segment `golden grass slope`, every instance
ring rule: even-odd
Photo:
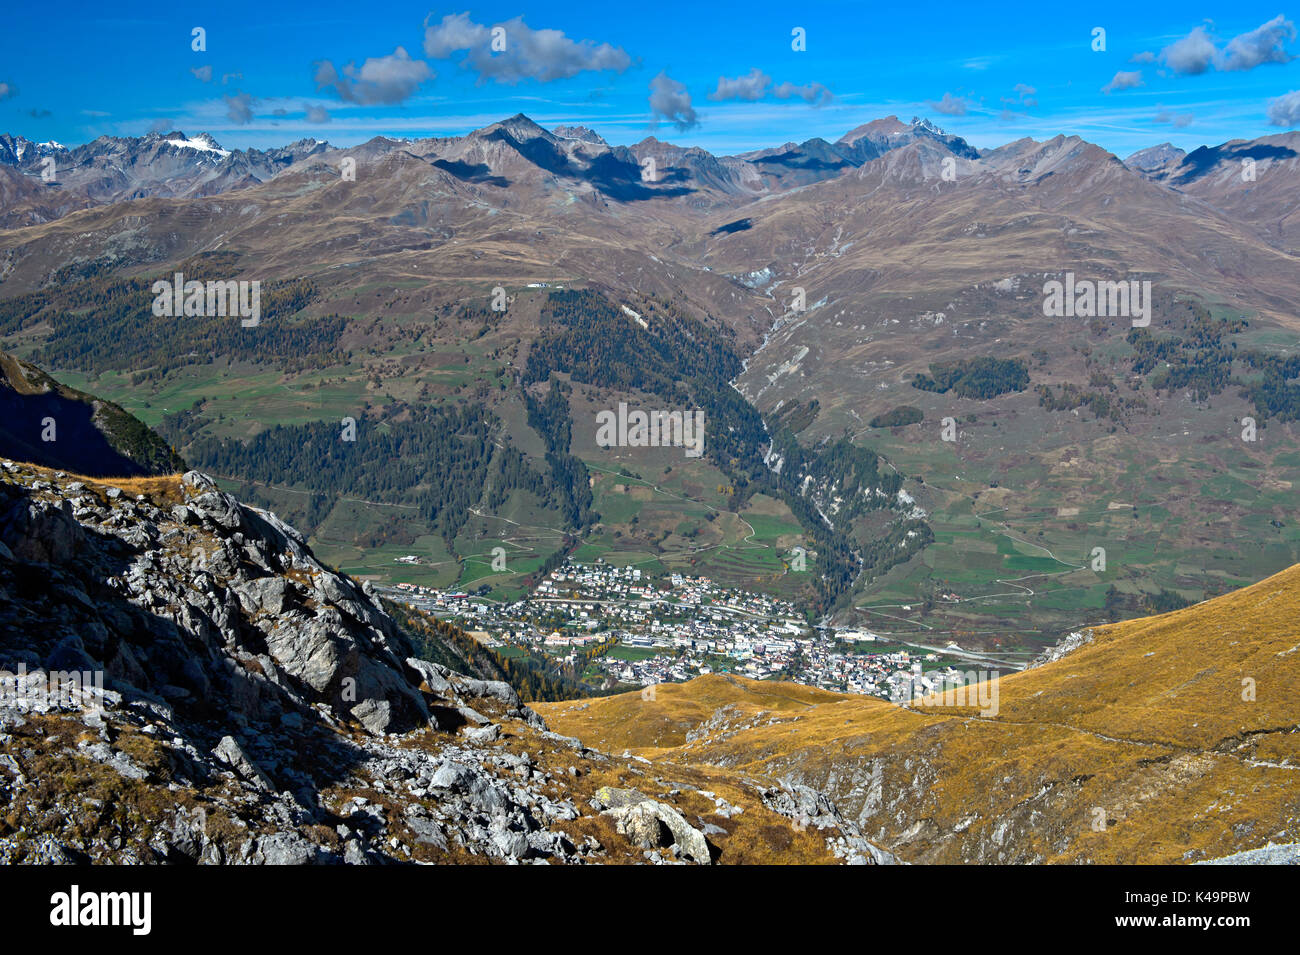
[[[608,751],[627,749],[637,751],[673,749],[687,742],[687,734],[701,727],[721,709],[728,707],[738,721],[761,714],[766,718],[785,718],[807,712],[820,704],[850,699],[844,695],[793,683],[763,682],[717,674],[701,677],[685,684],[663,684],[638,692],[602,698],[537,704],[534,708],[543,713],[548,723],[596,748]]]
[[[21,477],[34,477],[53,482],[56,474],[63,475],[56,480],[63,482],[80,482],[101,497],[105,497],[109,488],[115,488],[132,496],[141,495],[157,506],[164,507],[183,502],[186,498],[180,473],[164,475],[133,477],[94,477],[56,469],[37,464],[0,458],[3,461],[18,468],[17,475]]]
[[[652,700],[638,694],[537,707],[554,728],[608,749],[630,747],[660,763],[712,765],[801,782],[826,791],[871,839],[908,862],[1006,862],[1155,863],[1193,861],[1300,838],[1300,570],[1299,565],[1237,592],[1176,612],[1098,629],[1092,642],[1051,664],[1002,679],[996,714],[982,718],[974,707],[924,706],[905,709],[879,701],[733,678],[707,677],[676,687],[658,687]]]

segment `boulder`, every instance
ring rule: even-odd
[[[670,805],[653,800],[634,790],[603,787],[595,793],[597,799],[610,806],[603,814],[612,817],[619,832],[628,837],[633,844],[645,849],[657,849],[675,846],[676,854],[701,864],[712,864],[711,848],[704,834],[690,825],[678,811]]]
[[[269,792],[275,788],[270,780],[248,756],[232,736],[224,736],[213,750],[213,755],[221,762],[228,766],[239,776],[257,788]]]

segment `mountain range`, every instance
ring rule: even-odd
[[[330,558],[363,576],[392,574],[391,559],[372,554],[441,535],[432,564],[452,568],[501,540],[501,518],[546,529],[525,544],[518,584],[567,538],[808,596],[842,623],[886,627],[910,640],[1008,641],[1026,658],[1067,630],[1140,612],[1155,599],[1198,600],[1251,582],[1300,560],[1300,537],[1286,502],[1297,472],[1291,449],[1300,396],[1291,367],[1300,293],[1294,236],[1297,133],[1182,152],[1160,146],[1122,160],[1073,135],[979,150],[923,120],[876,119],[842,136],[725,157],[648,138],[624,148],[581,126],[548,131],[520,114],[463,136],[412,140],[380,138],[343,150],[310,140],[269,152],[224,150],[210,136],[175,133],[95,141],[73,150],[4,138],[9,228],[0,234],[0,334],[6,347],[74,386],[117,402],[166,434],[181,455],[297,521]],[[487,475],[514,465],[488,461],[450,526],[398,517],[375,524],[349,498],[408,508],[415,492],[359,494],[355,476],[327,482],[314,464],[269,471],[249,456],[283,458],[312,428],[351,417],[381,429],[407,426],[414,408],[481,406],[498,446],[516,449],[549,489],[524,490]],[[594,443],[594,416],[619,401],[672,399],[749,417],[753,438],[683,469],[657,449],[602,449]],[[274,288],[265,331],[250,336],[205,317],[181,323],[139,317],[150,282],[178,271]],[[1122,315],[1068,320],[1044,315],[1044,284],[1067,278],[1151,282],[1153,323],[1144,333]],[[818,555],[821,583],[764,577],[745,550],[743,524],[756,499],[802,531],[769,544],[770,559],[796,543]],[[577,335],[636,352],[654,338],[678,364],[708,339],[689,385],[572,360]],[[595,478],[587,513],[556,452],[595,467],[628,468],[662,490],[636,522]],[[847,502],[842,448],[861,448],[902,479],[910,505],[882,510]],[[558,379],[568,389],[569,446],[549,448],[533,407]],[[857,574],[848,568],[893,533],[909,543]],[[606,324],[563,331],[575,295]],[[737,514],[734,528],[684,512],[686,500]],[[1002,361],[979,369],[986,386],[925,384],[960,379],[975,356]],[[39,180],[43,152],[55,158],[56,182]],[[1242,441],[1245,418],[1258,425],[1259,441]],[[726,405],[737,391],[750,410]]]

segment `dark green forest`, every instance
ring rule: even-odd
[[[981,400],[987,400],[1000,395],[1025,390],[1029,384],[1028,367],[1023,359],[1001,359],[987,356],[950,362],[931,364],[928,375],[918,373],[912,383],[914,388],[944,394],[951,392],[959,397]]]
[[[923,420],[924,414],[920,409],[912,406],[900,406],[874,417],[868,423],[871,428],[888,428],[905,426],[917,423]]]
[[[480,501],[493,462],[495,418],[480,404],[433,407],[389,406],[383,419],[356,419],[355,440],[346,440],[341,423],[324,421],[269,428],[248,441],[201,436],[186,449],[193,465],[226,478],[303,488],[332,501],[345,497],[417,506],[422,519],[431,524],[449,545],[469,517],[469,508]],[[503,455],[498,458],[493,493],[502,494],[514,483],[531,489],[539,487],[541,478],[516,456]],[[159,428],[174,444],[193,434],[190,426],[195,410],[166,417]],[[314,526],[301,528],[311,534]]]
[[[739,509],[754,493],[770,494],[786,503],[814,543],[819,611],[845,602],[862,568],[877,573],[912,555],[927,539],[922,533],[894,541],[893,548],[863,545],[852,536],[852,520],[866,510],[889,508],[903,479],[899,474],[880,475],[875,453],[843,439],[813,450],[800,445],[792,428],[816,415],[816,406],[793,410],[785,421],[769,428],[758,411],[730,383],[740,372],[742,363],[728,335],[680,312],[669,302],[651,298],[646,310],[647,328],[642,328],[596,290],[570,290],[552,293],[543,312],[543,334],[530,352],[521,382],[527,387],[550,381],[555,373],[566,373],[572,381],[621,391],[640,390],[661,397],[669,407],[697,407],[704,411],[706,423],[705,455],[729,477],[735,489],[730,506]],[[803,491],[804,480],[811,475],[813,487],[842,495],[848,502],[832,524]],[[775,453],[784,460],[778,472],[768,465]],[[554,428],[540,418],[537,426]]]
[[[300,279],[262,282],[259,326],[244,328],[237,317],[160,317],[153,315],[153,281],[172,278],[171,273],[132,279],[113,278],[111,271],[88,270],[88,275],[70,271],[62,281],[40,291],[0,301],[0,335],[11,335],[46,323],[50,330],[30,359],[41,367],[91,372],[130,371],[136,383],[157,380],[178,367],[222,361],[274,363],[288,372],[331,367],[346,363],[350,357],[340,344],[347,320],[336,314],[306,319],[299,315],[319,294],[311,281]],[[177,267],[187,281],[227,280],[236,277],[234,257],[225,253],[191,259]]]
[[[559,379],[552,379],[546,398],[539,401],[526,391],[524,393],[529,426],[543,438],[547,448],[545,457],[551,471],[556,501],[570,529],[582,529],[597,519],[592,510],[592,495],[585,466],[579,459],[570,453],[572,428],[568,400],[569,389]]]

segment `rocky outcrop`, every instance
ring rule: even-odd
[[[1094,631],[1090,628],[1079,631],[1071,632],[1055,644],[1046,649],[1027,665],[1025,669],[1033,669],[1060,660],[1070,653],[1092,642],[1094,635]]]
[[[394,624],[354,582],[319,564],[301,537],[271,514],[243,506],[202,474],[188,471],[174,489],[179,500],[165,508],[146,497],[75,481],[45,480],[36,472],[8,463],[8,479],[0,488],[0,537],[13,559],[8,568],[12,598],[0,615],[6,664],[104,671],[122,692],[153,697],[195,711],[234,711],[246,720],[269,720],[322,705],[333,719],[358,722],[371,734],[407,729],[427,723],[429,716],[415,673],[403,663],[413,649]],[[47,577],[54,595],[24,594],[19,579],[34,575]]]
[[[0,861],[193,861],[254,863],[365,862],[407,858],[413,846],[520,860],[579,850],[544,832],[548,820],[573,818],[574,812],[537,792],[530,773],[510,787],[497,782],[495,773],[517,773],[521,764],[483,751],[502,737],[502,723],[541,732],[546,727],[508,684],[471,679],[414,657],[411,643],[363,587],[319,563],[300,534],[268,512],[244,506],[197,471],[137,494],[130,483],[96,485],[27,465],[0,460],[0,748],[0,803],[31,806],[26,795],[41,784],[41,766],[59,765],[69,778],[86,776],[90,788],[138,783],[201,797],[207,808],[190,813],[182,799],[144,845],[103,833],[47,845],[24,835],[85,812],[77,792],[68,791],[24,823],[22,839],[0,824]],[[380,818],[365,800],[332,807],[335,790],[360,786],[404,795],[403,819]],[[402,749],[397,735],[437,731],[449,740],[469,726],[462,745],[436,752]],[[303,834],[330,819],[339,820],[315,840]]]
[[[0,863],[57,863],[363,864],[466,861],[475,857],[501,862],[710,864],[726,858],[729,831],[752,817],[759,840],[801,828],[784,805],[768,808],[761,783],[727,777],[743,807],[696,786],[649,779],[643,757],[605,755],[550,730],[507,682],[472,677],[416,656],[407,635],[363,586],[319,563],[302,536],[268,512],[245,506],[196,471],[177,478],[93,482],[0,458]],[[861,861],[849,850],[824,851],[817,841],[800,847],[822,861]],[[657,787],[652,797],[625,784],[633,779]],[[840,821],[825,842],[854,834]],[[821,817],[833,822],[837,815],[819,802]]]
[[[597,791],[592,804],[614,820],[618,832],[628,837],[633,844],[647,850],[665,849],[677,857],[703,864],[712,863],[713,850],[702,832],[690,825],[680,812],[670,805],[652,799],[636,790],[630,789],[605,787]]]
[[[831,850],[837,858],[845,859],[850,864],[862,865],[867,864],[891,865],[900,864],[893,854],[875,845],[864,838],[855,823],[844,818],[835,804],[827,795],[806,785],[782,781],[779,785],[766,791],[763,795],[764,803],[778,812],[794,820],[798,828],[809,828],[826,833]]]

